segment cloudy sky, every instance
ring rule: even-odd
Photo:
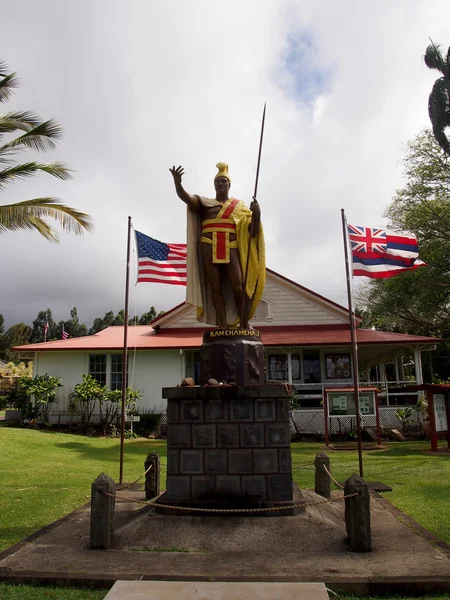
[[[81,320],[90,326],[93,318],[124,306],[127,218],[131,214],[134,228],[165,242],[185,242],[186,209],[175,194],[169,166],[182,164],[186,172],[183,183],[189,192],[212,196],[216,161],[229,162],[233,195],[249,203],[253,191],[262,107],[267,102],[266,127],[258,194],[263,216],[269,267],[340,304],[347,303],[340,208],[345,208],[349,223],[375,227],[387,224],[382,213],[403,181],[401,162],[406,142],[428,125],[427,99],[436,75],[423,64],[423,55],[430,38],[445,48],[450,44],[448,0],[376,0],[321,0],[230,0],[226,3],[207,0],[132,0],[80,0],[73,2],[24,0],[2,4],[1,57],[20,77],[22,84],[11,101],[1,107],[2,111],[28,109],[62,124],[65,134],[58,148],[44,159],[65,161],[75,172],[73,180],[64,183],[45,175],[7,186],[1,193],[1,204],[50,194],[93,216],[96,232],[82,236],[62,234],[60,245],[50,244],[33,231],[1,235],[0,311],[9,325],[19,321],[32,322],[38,311],[50,307],[56,320],[69,318],[69,310],[76,305]],[[184,299],[185,288],[154,284],[131,285],[130,312],[142,314],[152,305],[165,311]]]

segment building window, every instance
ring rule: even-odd
[[[351,377],[350,354],[346,353],[340,354],[326,354],[325,357],[326,371],[326,375],[327,379],[347,379]]]
[[[288,381],[288,355],[272,355],[268,357],[269,363],[269,379],[277,381]]]
[[[301,381],[300,359],[300,356],[297,354],[292,354],[291,357],[292,380],[293,381]]]
[[[102,385],[106,385],[107,367],[107,358],[106,354],[97,354],[89,356],[89,374],[95,379]]]
[[[110,389],[115,390],[122,389],[123,373],[123,355],[122,354],[118,355],[111,355],[111,368]],[[128,363],[127,365],[127,386],[128,384]]]
[[[320,354],[319,350],[303,350],[303,361],[304,379],[304,383],[321,383],[321,378]]]

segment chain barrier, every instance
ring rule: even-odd
[[[144,472],[144,474],[140,476],[137,480],[132,483],[125,485],[116,489],[120,491],[125,489],[131,487],[137,483],[153,468],[153,464],[151,464],[148,469]]]
[[[151,502],[130,498],[107,492],[99,492],[107,496],[112,497],[117,499],[149,506],[159,507],[167,509],[191,512],[197,512],[221,514],[246,513],[257,513],[281,511],[299,508],[304,508],[327,503],[337,502],[360,495],[359,492],[354,493],[337,498],[331,499],[322,499],[314,502],[293,504],[294,505],[276,507],[232,509],[222,509],[195,507],[187,507],[172,505],[161,504],[156,502]]]
[[[322,465],[328,475],[335,485],[341,489],[344,489],[344,486],[343,486],[333,477],[328,469],[325,464],[326,463],[322,463]]]

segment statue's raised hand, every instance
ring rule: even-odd
[[[261,215],[260,205],[259,204],[255,197],[252,197],[253,199],[249,207],[255,217],[255,218],[259,219]]]
[[[174,165],[173,168],[169,169],[173,177],[175,185],[180,184],[181,184],[182,178],[184,174],[184,170],[182,166],[178,166],[176,169]]]

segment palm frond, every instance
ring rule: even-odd
[[[56,148],[56,140],[62,135],[62,127],[53,120],[49,120],[39,124],[24,134],[2,146],[0,146],[0,153],[7,150],[24,147],[39,151],[47,151]]]
[[[38,164],[37,166],[38,170],[43,171],[59,179],[63,180],[67,180],[72,178],[72,170],[67,167],[64,163],[60,162],[54,162],[47,164]]]
[[[8,205],[0,205],[0,233],[22,229],[35,229],[49,241],[58,242],[58,237],[56,231],[47,224],[43,219],[48,218],[52,218],[58,221],[63,231],[79,235],[86,231],[91,232],[93,229],[93,224],[91,218],[86,214],[63,204],[57,199],[49,197],[34,199]]]
[[[0,77],[2,77],[6,76],[9,69],[7,66],[7,65],[3,59],[0,59]]]
[[[13,132],[19,130],[27,132],[38,126],[41,122],[41,119],[35,114],[29,111],[20,111],[18,112],[12,112],[4,114],[0,114],[0,134]]]
[[[4,78],[0,81],[0,102],[5,102],[10,98],[14,91],[14,89],[18,87],[19,81],[15,73],[11,73],[6,75],[1,73],[0,76]],[[0,70],[2,65],[0,63]]]
[[[448,71],[446,61],[443,56],[440,50],[440,46],[435,44],[431,40],[431,44],[427,48],[425,52],[424,60],[427,67],[431,69],[435,69],[441,72],[444,76],[448,75]]]
[[[440,146],[445,153],[450,154],[450,143],[445,133],[446,128],[450,126],[450,101],[448,93],[447,83],[444,77],[440,77],[434,84],[429,97],[428,106],[429,117],[433,127],[433,133]]]
[[[42,219],[32,215],[28,215],[21,217],[16,216],[16,220],[5,224],[2,222],[1,213],[3,207],[0,206],[0,234],[10,231],[29,230],[35,229],[46,239],[51,242],[58,243],[59,239],[56,231],[51,227]]]
[[[12,182],[17,179],[23,179],[36,174],[37,172],[42,171],[63,180],[69,179],[72,177],[71,172],[63,163],[57,162],[46,164],[42,164],[34,162],[29,162],[11,167],[0,171],[0,189],[7,183]]]

